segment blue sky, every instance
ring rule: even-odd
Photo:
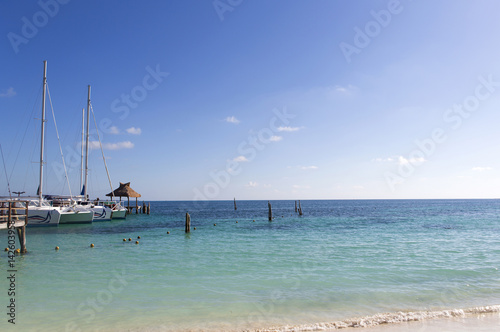
[[[37,1],[4,1],[0,3],[1,49],[0,105],[2,117],[1,140],[11,191],[22,190],[34,195],[38,181],[39,137],[43,59],[48,61],[48,85],[73,193],[79,192],[80,162],[81,109],[86,106],[87,85],[92,85],[92,102],[114,188],[127,181],[148,200],[241,199],[494,198],[499,197],[500,185],[498,149],[500,141],[500,79],[499,2],[442,1],[438,4],[428,1],[281,1],[245,0],[111,1],[43,0]],[[44,193],[68,193],[49,103],[47,105],[46,167]],[[92,198],[110,192],[99,149],[91,149],[89,187]],[[6,175],[1,167],[0,194],[7,194]]]

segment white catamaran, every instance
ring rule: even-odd
[[[43,181],[44,148],[45,114],[45,105],[46,83],[46,76],[47,62],[44,61],[43,83],[42,102],[41,134],[40,161],[39,186],[38,194],[38,198],[33,198],[29,199],[28,214],[28,226],[56,226],[59,224],[61,215],[60,209],[52,207],[50,202],[45,200],[42,195]]]
[[[47,85],[47,80],[46,76],[47,68],[47,62],[44,61],[42,104],[41,133],[40,160],[40,177],[39,181],[38,198],[29,199],[28,214],[28,226],[55,226],[59,224],[87,223],[91,223],[93,219],[93,215],[91,211],[81,209],[73,202],[70,204],[58,204],[54,206],[53,201],[45,199],[43,195],[43,176],[44,154],[45,128],[45,104]]]
[[[86,126],[83,125],[85,116],[82,116],[82,130],[85,126],[85,166],[83,169],[83,158],[82,161],[83,185],[81,195],[78,200],[78,204],[93,211],[94,215],[94,221],[105,221],[113,219],[125,219],[126,215],[126,209],[117,202],[111,202],[89,201],[87,192],[88,184],[88,170],[89,148],[89,129],[91,105],[91,87],[89,84],[88,89]],[[112,190],[111,182],[103,151],[102,150],[102,145],[100,144],[103,159],[105,166],[108,179],[111,189]],[[82,146],[82,158],[83,156],[83,144]],[[83,142],[83,135],[82,140]]]

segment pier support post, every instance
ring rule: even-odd
[[[236,212],[237,208],[236,201],[234,197],[234,209]]]
[[[150,213],[150,203],[148,203],[147,212],[148,216]]]
[[[295,213],[297,213],[298,212],[297,207],[297,201],[295,201]]]
[[[299,199],[299,206],[298,211],[300,216],[304,215],[303,214],[300,201]]]
[[[185,227],[185,231],[186,233],[190,233],[190,216],[188,212],[186,212],[186,218]]]
[[[17,228],[18,238],[19,240],[21,253],[25,253],[27,252],[26,245],[26,227],[24,226]]]
[[[268,217],[269,221],[272,221],[272,207],[270,202],[268,200]]]

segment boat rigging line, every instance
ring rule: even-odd
[[[3,164],[6,180],[7,182],[7,186],[9,194],[10,199],[12,199],[12,195],[11,193],[9,179],[7,173],[6,164],[5,166],[5,161],[3,153],[3,150],[1,144],[0,145],[0,150],[2,157]]]
[[[63,153],[60,138],[58,131],[56,120],[52,103],[49,89],[47,83],[47,91],[49,102],[50,104],[54,122],[57,139],[59,144],[59,148],[61,156],[63,166],[66,179],[71,199],[73,199],[73,195],[72,194],[68,176],[66,167]]]
[[[96,120],[92,105],[90,102],[90,110],[91,110],[95,126],[100,147],[107,175],[109,183],[111,190],[112,196],[113,194],[113,192],[112,181],[111,181],[107,165],[105,157],[103,150],[102,144],[101,142]],[[113,195],[112,198],[113,200]]]

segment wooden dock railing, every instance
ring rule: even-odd
[[[27,253],[26,244],[26,226],[28,223],[28,207],[29,203],[28,201],[14,200],[0,200],[0,229],[16,229],[20,245],[20,249],[21,253]]]

